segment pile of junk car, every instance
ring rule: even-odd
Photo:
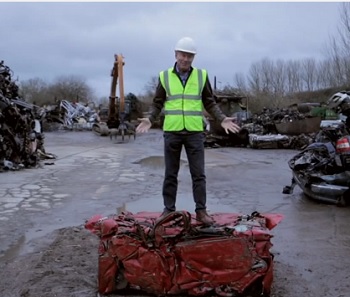
[[[146,293],[160,296],[173,295],[250,296],[269,296],[273,280],[274,255],[270,252],[272,235],[270,231],[284,218],[279,214],[262,214],[255,212],[249,215],[244,215],[232,213],[217,213],[211,214],[216,223],[210,226],[205,226],[196,220],[195,216],[186,211],[175,211],[160,219],[160,213],[150,212],[139,212],[135,214],[125,211],[118,214],[103,217],[99,215],[94,216],[85,222],[85,228],[100,238],[98,265],[98,290],[100,294]]]
[[[342,91],[335,94],[328,100],[327,105],[336,111],[347,117],[346,122],[342,120],[326,121],[323,122],[314,142],[309,145],[290,159],[288,163],[292,173],[292,180],[291,184],[284,187],[283,194],[289,194],[293,193],[294,188],[297,184],[306,196],[318,201],[335,204],[340,206],[349,205],[350,201],[350,145],[349,126],[350,104],[350,92]]]
[[[239,133],[226,133],[219,123],[215,121],[206,112],[204,116],[206,123],[206,134],[205,147],[235,146],[248,147],[256,149],[299,149],[313,142],[314,138],[320,127],[321,118],[312,116],[308,113],[301,112],[294,108],[278,108],[276,109],[264,108],[261,113],[252,114],[243,103],[244,96],[234,92],[226,93],[215,91],[215,99],[219,107],[226,116],[235,118],[237,124],[241,126]]]
[[[292,108],[284,108],[272,109],[264,108],[260,114],[254,114],[250,123],[241,126],[249,131],[249,146],[252,148],[261,149],[265,148],[274,149],[299,149],[313,142],[316,135],[320,128],[321,118],[313,116],[307,113],[302,113]]]
[[[12,79],[12,70],[1,61],[0,64],[0,171],[9,170],[17,170],[23,168],[36,167],[41,159],[55,158],[55,156],[46,154],[44,147],[44,136],[41,127],[41,121],[43,117],[42,111],[36,106],[25,101],[18,96],[18,87]]]
[[[204,118],[206,129],[206,138],[205,143],[206,147],[225,146],[247,146],[249,143],[249,131],[243,126],[239,133],[231,133],[227,134],[218,122],[214,121],[209,114],[205,110],[204,114]],[[237,118],[237,124],[241,125],[243,123],[250,119],[251,115],[250,113],[242,103],[242,99],[246,97],[233,92],[229,93],[215,91],[215,100],[222,112],[227,116],[231,116]]]

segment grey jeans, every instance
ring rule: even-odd
[[[195,206],[195,211],[206,209],[206,184],[204,146],[204,133],[197,133],[187,134],[164,132],[164,149],[165,169],[165,173],[163,185],[163,197],[165,209],[172,211],[176,210],[176,199],[178,184],[178,174],[180,166],[180,160],[182,148],[183,146],[185,148],[192,180],[192,189]]]

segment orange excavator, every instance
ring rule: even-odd
[[[120,53],[119,55],[115,55],[115,60],[113,68],[111,72],[112,79],[110,95],[109,100],[109,110],[107,124],[109,128],[119,129],[122,117],[125,117],[124,104],[125,97],[124,96],[124,87],[123,66],[125,65],[124,58]],[[119,91],[120,95],[119,98],[116,95],[118,81],[119,79]],[[117,106],[118,100],[119,99],[119,111]]]
[[[125,64],[124,57],[120,54],[115,55],[115,59],[113,67],[111,73],[112,78],[108,109],[100,112],[100,122],[93,127],[94,131],[95,132],[103,136],[113,134],[116,138],[120,134],[123,142],[124,141],[125,135],[129,135],[129,139],[132,134],[136,139],[135,128],[127,121],[126,117],[124,89],[124,85],[123,68]],[[119,83],[119,98],[117,95],[117,87]]]

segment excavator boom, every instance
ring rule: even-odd
[[[121,134],[123,142],[125,135],[134,135],[134,140],[136,136],[135,128],[132,124],[127,121],[127,117],[125,108],[124,85],[123,68],[125,63],[124,58],[121,54],[117,54],[119,55],[114,55],[114,62],[111,74],[112,79],[109,99],[107,120],[103,120],[98,123],[94,124],[93,129],[94,132],[104,136],[109,134],[112,140],[112,135],[116,137]],[[117,95],[117,89],[119,83],[119,98]]]
[[[111,73],[112,78],[110,95],[109,100],[109,111],[107,124],[109,128],[118,128],[120,124],[120,117],[124,112],[124,87],[123,74],[124,58],[120,53],[119,55],[115,55],[115,59],[113,67]],[[118,80],[119,82],[119,102],[117,102],[117,90]]]

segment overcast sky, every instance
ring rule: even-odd
[[[222,86],[233,83],[234,73],[248,73],[251,64],[267,57],[273,60],[299,60],[312,57],[319,59],[325,59],[324,49],[330,35],[335,35],[336,29],[340,24],[339,19],[340,2],[271,2],[267,3],[259,2],[228,2],[214,3],[206,2],[149,3],[145,2],[65,3],[9,3],[1,2],[0,57],[14,72],[13,78],[22,81],[32,78],[41,78],[50,83],[60,76],[73,75],[82,76],[93,89],[97,97],[109,96],[111,79],[110,74],[114,60],[114,54],[121,54],[125,57],[124,76],[124,85],[125,93],[131,92],[137,95],[144,92],[146,84],[161,71],[173,65],[174,61],[174,47],[178,39],[184,36],[191,36],[196,42],[198,50],[193,66],[207,69],[212,83],[215,75]]]

